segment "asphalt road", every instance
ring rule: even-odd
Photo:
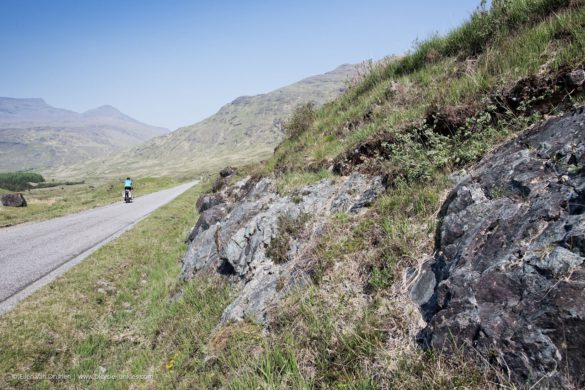
[[[135,198],[133,203],[127,204],[122,202],[38,223],[28,223],[0,229],[0,315],[10,310],[21,300],[39,288],[49,283],[85,258],[100,247],[118,236],[158,208],[169,202],[197,183],[191,182],[166,190]]]

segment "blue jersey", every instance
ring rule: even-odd
[[[128,179],[126,180],[125,181],[124,187],[126,188],[127,187],[133,187],[133,183],[132,180]]]

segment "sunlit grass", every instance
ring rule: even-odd
[[[37,291],[0,319],[0,387],[46,387],[106,385],[116,387],[133,384],[143,387],[154,384],[171,387],[188,369],[187,365],[193,364],[192,354],[198,354],[215,326],[229,296],[229,290],[213,278],[200,278],[195,283],[178,284],[179,260],[185,249],[184,239],[196,215],[193,205],[202,188],[195,187],[154,213],[115,241],[106,245],[53,283]],[[81,380],[80,375],[101,373],[115,375],[130,374],[151,376],[149,380],[100,382]],[[43,380],[20,381],[12,374],[61,373],[72,378],[64,382]],[[171,301],[174,293],[180,293],[179,297]]]
[[[322,161],[326,164],[341,153],[351,150],[358,143],[377,134],[388,132],[400,132],[409,127],[420,126],[431,106],[443,107],[472,106],[478,111],[485,109],[485,100],[489,95],[510,87],[520,78],[556,69],[563,64],[580,64],[585,50],[585,28],[581,22],[585,17],[585,9],[563,9],[552,14],[545,10],[568,6],[569,1],[520,0],[510,4],[508,11],[489,14],[486,20],[495,20],[496,27],[491,27],[476,18],[446,37],[434,37],[420,44],[412,54],[399,59],[372,66],[370,72],[339,98],[317,111],[315,123],[296,139],[283,142],[267,165],[286,171],[304,170],[309,162]],[[488,147],[500,139],[486,137],[484,141]],[[485,37],[479,37],[475,28],[485,28]],[[459,147],[446,143],[445,148]]]

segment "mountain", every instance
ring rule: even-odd
[[[44,100],[37,98],[21,99],[0,97],[0,171],[28,170],[32,169],[41,171],[105,155],[134,146],[151,138],[168,132],[167,129],[151,126],[138,121],[122,113],[112,106],[104,106],[81,113],[50,106]]]
[[[355,65],[343,65],[330,72],[307,78],[295,83],[268,93],[252,96],[242,96],[225,105],[214,115],[198,123],[180,128],[173,132],[152,139],[131,149],[127,153],[94,160],[71,167],[62,167],[54,173],[58,176],[70,177],[88,174],[98,176],[128,172],[135,175],[145,173],[153,174],[199,172],[211,170],[229,164],[257,161],[270,155],[275,147],[283,138],[282,123],[287,119],[298,104],[310,101],[320,105],[335,98],[345,91],[347,79],[353,76],[357,73]]]
[[[111,118],[116,118],[126,120],[133,120],[133,119],[117,110],[117,109],[109,105],[104,105],[97,108],[87,111],[82,114],[84,117],[89,118],[101,117],[102,118],[106,117]]]
[[[29,126],[35,124],[43,124],[59,122],[61,123],[73,120],[78,114],[72,111],[53,107],[47,104],[43,99],[37,98],[21,99],[0,97],[0,124],[3,127],[13,127],[20,128]]]
[[[161,140],[162,152],[168,154],[176,152],[187,152],[194,147],[201,151],[210,146],[235,146],[239,147],[256,146],[263,144],[272,147],[282,140],[282,121],[289,116],[298,104],[308,101],[313,101],[319,105],[328,101],[345,91],[344,81],[355,72],[355,67],[351,65],[343,65],[333,71],[322,75],[310,77],[288,86],[269,93],[253,96],[243,96],[222,107],[215,115],[201,122],[180,129]],[[152,152],[151,145],[156,145],[158,139],[137,148],[137,152]]]

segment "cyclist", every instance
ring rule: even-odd
[[[131,178],[129,177],[127,177],[124,183],[124,196],[126,199],[126,192],[128,193],[128,197],[131,201],[132,198],[133,182]]]

